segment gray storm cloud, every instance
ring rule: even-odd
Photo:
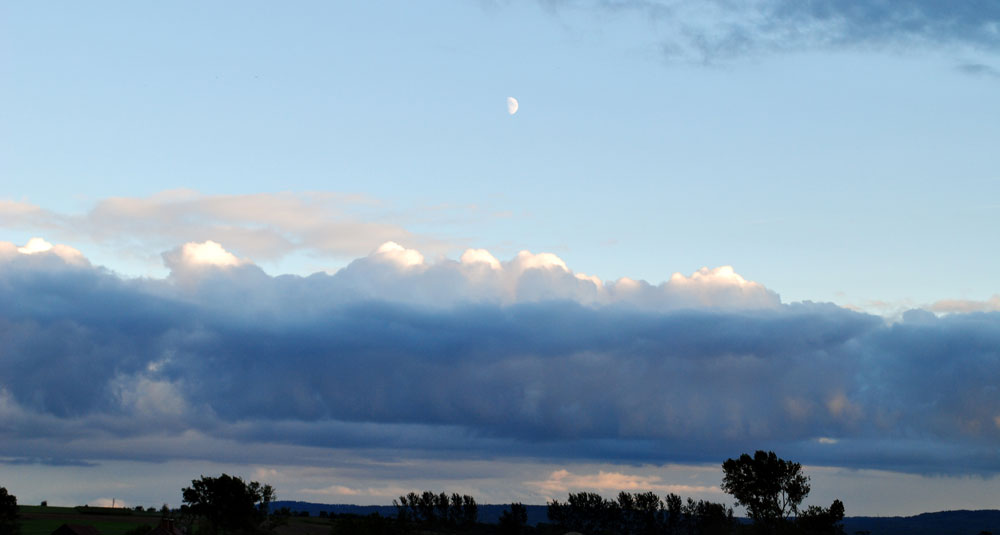
[[[442,456],[481,455],[653,462],[709,461],[752,448],[775,448],[805,462],[929,473],[994,473],[1000,464],[995,446],[1000,433],[1000,314],[908,312],[898,324],[829,304],[779,302],[777,294],[727,268],[706,269],[656,285],[627,279],[606,283],[573,271],[555,255],[524,252],[504,262],[481,250],[468,250],[461,259],[427,263],[419,252],[389,243],[332,275],[271,276],[213,242],[189,243],[163,255],[172,272],[166,279],[127,279],[91,264],[76,250],[39,241],[31,247],[0,243],[0,431],[7,455],[64,460],[106,458],[165,459],[181,456],[229,461],[305,448],[385,448]],[[220,448],[218,443],[239,443],[241,448]]]

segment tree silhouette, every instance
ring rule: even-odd
[[[426,527],[438,525],[461,526],[469,526],[475,524],[478,519],[478,506],[472,496],[453,493],[450,497],[446,492],[436,493],[429,490],[419,494],[412,492],[393,501],[393,505],[397,508],[397,520],[402,524],[414,523],[421,524]]]
[[[475,524],[478,520],[478,506],[474,498],[470,495],[462,495],[462,513],[461,524],[467,526]]]
[[[568,530],[591,534],[617,533],[620,520],[618,504],[605,499],[598,494],[589,492],[569,493],[568,502],[564,504],[554,500],[548,504],[548,515],[550,520],[559,526]]]
[[[435,509],[437,497],[432,491],[424,491],[418,499],[417,506],[417,510],[419,514],[419,519],[426,524],[432,524],[436,522]]]
[[[646,492],[633,494],[623,491],[618,494],[618,507],[621,519],[621,529],[622,533],[641,534],[653,534],[660,533],[660,527],[664,522],[666,515],[663,506],[663,502],[654,492]]]
[[[835,500],[829,508],[824,508],[817,506],[810,506],[796,518],[796,524],[804,535],[839,535],[845,532],[841,523],[844,517],[844,504],[839,500]]]
[[[554,501],[548,503],[548,514],[550,522],[563,531],[572,531],[591,534],[638,535],[728,535],[736,531],[737,526],[732,509],[722,504],[701,500],[697,502],[689,498],[685,502],[675,494],[670,494],[663,500],[651,492],[636,493],[620,492],[616,501],[606,500],[597,494],[582,492],[575,494],[571,493],[566,503]]]
[[[268,506],[275,496],[274,489],[269,485],[263,485],[255,481],[246,484],[241,478],[223,474],[217,478],[202,476],[200,480],[192,480],[192,486],[182,489],[184,504],[181,509],[184,514],[191,515],[201,520],[199,527],[201,532],[213,535],[241,535],[259,532],[267,518]]]
[[[0,487],[0,535],[13,535],[19,532],[18,513],[18,509],[16,496],[9,494],[5,487]]]
[[[743,454],[737,459],[729,459],[723,463],[724,476],[722,489],[734,497],[737,505],[741,505],[746,508],[748,516],[758,524],[772,525],[786,520],[798,512],[798,506],[810,491],[809,478],[802,473],[800,464],[778,458],[774,452],[757,450],[752,458],[749,454]]]
[[[685,533],[691,535],[725,535],[731,533],[735,524],[732,509],[722,504],[701,500],[696,502],[689,497],[686,503],[682,508],[682,518],[680,522],[681,529],[674,533]]]
[[[681,496],[671,493],[665,497],[664,504],[667,517],[666,522],[666,531],[671,534],[680,532],[680,525],[683,518],[683,502]]]
[[[500,533],[507,535],[518,535],[524,532],[527,521],[527,509],[523,504],[516,502],[511,504],[510,509],[503,511],[499,519]]]
[[[435,517],[439,523],[451,523],[455,518],[449,514],[451,510],[451,503],[448,494],[444,492],[442,492],[435,497]]]

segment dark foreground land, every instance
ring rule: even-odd
[[[987,510],[973,511],[962,510],[930,513],[907,517],[846,517],[843,522],[846,535],[978,535],[982,533],[1000,535],[1000,510]],[[138,512],[133,510],[90,507],[54,507],[20,506],[20,535],[49,535],[63,523],[94,526],[103,535],[128,535],[141,526],[155,526],[160,522],[161,514],[157,512]],[[396,509],[391,506],[367,506],[319,504],[303,502],[279,501],[271,505],[276,508],[286,507],[293,511],[310,514],[307,516],[294,516],[275,528],[276,535],[327,535],[353,532],[354,520],[376,513],[386,517],[394,516]],[[496,533],[496,523],[507,505],[480,505],[479,510],[480,529],[464,531],[468,533]],[[535,525],[546,522],[546,505],[528,505],[528,525]],[[322,511],[326,516],[320,517]]]
[[[143,525],[154,526],[159,523],[161,516],[158,512],[137,512],[130,509],[94,507],[63,507],[19,506],[20,525],[19,530],[20,535],[49,535],[62,524],[74,524],[94,526],[103,535],[122,535]]]
[[[139,535],[144,531],[144,527],[152,528],[161,522],[162,516],[161,512],[139,512],[131,509],[92,507],[19,506],[19,535],[49,535],[61,525],[68,524],[91,526],[97,529],[101,535]],[[330,535],[332,527],[331,519],[317,517],[294,517],[286,519],[274,530],[276,535]]]
[[[847,535],[867,534],[872,535],[978,535],[984,532],[994,535],[1000,535],[1000,510],[957,510],[928,513],[906,517],[895,516],[881,517],[845,517],[843,521],[844,531]],[[316,518],[320,513],[340,515],[356,515],[362,517],[375,513],[388,517],[395,516],[396,508],[392,506],[363,506],[344,504],[322,504],[293,501],[277,501],[271,505],[276,508],[286,507],[293,511],[308,512],[312,520],[327,520]],[[479,522],[493,524],[497,523],[503,511],[508,509],[509,505],[479,505]],[[534,526],[547,521],[547,507],[543,505],[527,505],[528,525]],[[281,535],[310,535],[303,533],[289,533]]]
[[[933,535],[964,534],[977,535],[983,532],[1000,535],[1000,510],[957,510],[929,513],[906,517],[848,517],[844,518],[845,533],[852,535],[860,531],[867,531],[874,535]]]

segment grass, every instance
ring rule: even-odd
[[[119,508],[78,507],[30,506],[19,506],[20,520],[20,535],[49,535],[62,524],[76,524],[93,526],[103,535],[122,535],[142,524],[154,525],[158,523],[160,516],[158,512],[140,512]]]
[[[19,505],[18,507],[19,513],[23,515],[28,514],[75,514],[77,510],[73,507],[46,506],[32,505]]]
[[[122,535],[142,524],[157,525],[160,519],[160,512],[139,512],[122,508],[74,507],[34,506],[19,506],[20,520],[20,535],[49,535],[63,524],[76,524],[93,526],[103,535]],[[328,535],[332,525],[327,518],[313,517],[289,517],[286,522],[275,530],[278,535]]]
[[[329,535],[331,528],[331,523],[328,518],[312,517],[292,517],[283,525],[278,526],[275,530],[276,535]]]

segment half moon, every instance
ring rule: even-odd
[[[509,115],[514,115],[518,111],[519,105],[518,101],[513,97],[507,97],[507,108]]]

